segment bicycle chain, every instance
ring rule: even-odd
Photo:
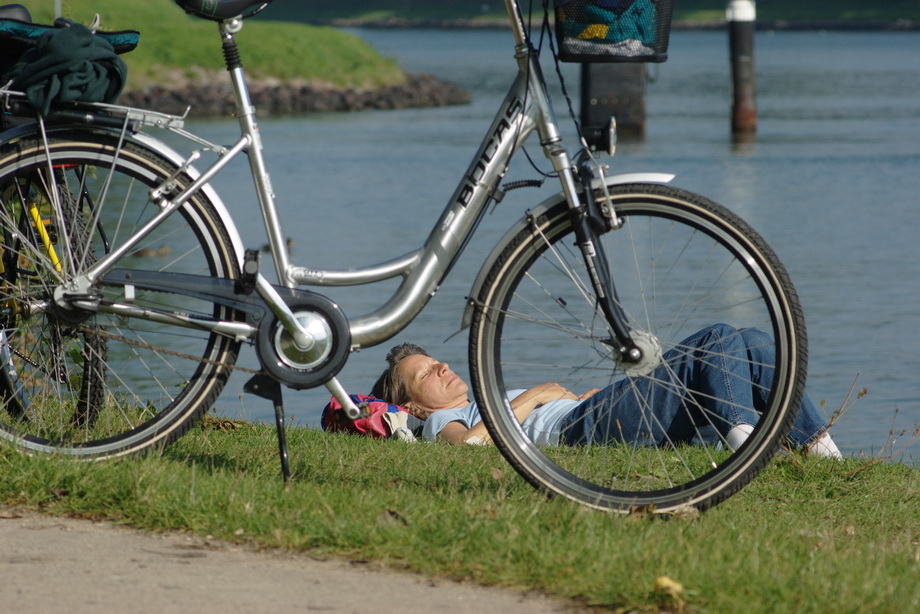
[[[81,325],[77,327],[80,332],[96,335],[109,339],[126,343],[126,344],[186,359],[219,367],[223,367],[241,371],[256,375],[269,376],[266,371],[244,367],[234,364],[229,364],[168,349],[130,339],[98,329],[94,329]]]

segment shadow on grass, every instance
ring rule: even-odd
[[[380,440],[341,434],[333,434],[310,428],[288,428],[288,461],[292,474],[289,484],[304,482],[319,486],[339,485],[378,487],[382,484],[426,492],[449,490],[460,492],[471,489],[484,492],[494,491],[520,480],[495,448],[462,448]],[[219,475],[238,474],[281,483],[283,479],[275,426],[240,423],[231,428],[214,428],[206,421],[205,426],[194,428],[182,438],[158,453],[164,460],[194,467],[199,474]]]

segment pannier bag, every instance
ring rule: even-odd
[[[555,24],[560,60],[567,62],[593,63],[602,62],[664,62],[667,58],[672,8],[672,0],[555,0]]]

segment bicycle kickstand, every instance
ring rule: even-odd
[[[280,458],[283,479],[286,483],[290,477],[285,431],[285,421],[280,382],[264,375],[255,375],[244,384],[244,391],[272,401],[274,407]]]

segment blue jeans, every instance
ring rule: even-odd
[[[604,389],[578,405],[562,425],[562,442],[568,444],[619,442],[635,444],[689,443],[718,444],[732,427],[742,423],[755,425],[765,406],[772,382],[775,353],[771,337],[756,329],[738,330],[722,323],[702,330],[683,341],[678,348],[663,354],[664,364],[647,377],[623,379]],[[789,436],[791,443],[796,446],[806,445],[823,432],[826,426],[810,399],[805,394]],[[696,398],[688,400],[688,391]]]

